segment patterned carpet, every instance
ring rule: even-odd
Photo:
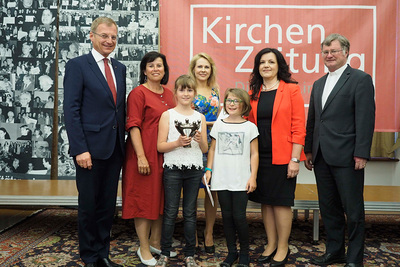
[[[84,266],[79,258],[76,225],[77,210],[72,209],[47,209],[38,213],[0,234],[0,267],[16,266]],[[367,215],[367,223],[368,227],[366,235],[365,266],[399,266],[400,260],[400,215]],[[291,254],[287,266],[314,266],[309,263],[310,257],[324,252],[324,236],[322,227],[320,241],[316,244],[312,243],[312,220],[307,221],[300,215],[299,219],[294,221],[290,244]],[[136,254],[138,240],[135,233],[133,221],[116,218],[113,228],[113,238],[111,252],[111,258],[116,262],[126,266],[142,266]],[[248,212],[251,239],[250,243],[252,266],[257,266],[256,259],[263,250],[266,240],[263,225],[258,212]],[[195,258],[199,266],[219,266],[219,262],[223,260],[227,253],[224,241],[222,223],[219,213],[215,229],[215,239],[216,251],[215,255],[208,255],[202,252]],[[181,219],[177,224],[175,238],[175,249],[178,253],[178,257],[171,260],[169,266],[183,266],[183,256],[180,252],[182,247],[180,242],[183,238],[183,225]],[[199,212],[198,232],[204,230],[204,212]]]

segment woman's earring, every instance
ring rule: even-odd
[[[147,75],[145,75],[144,78],[144,82],[147,82]]]

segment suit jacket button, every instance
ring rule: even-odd
[[[113,129],[116,129],[117,128],[114,124],[113,127]]]

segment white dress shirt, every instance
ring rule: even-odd
[[[334,87],[348,65],[346,64],[333,72],[329,72],[324,88],[322,96],[322,107],[323,109],[325,104],[327,100]]]
[[[91,52],[102,73],[105,78],[106,79],[104,63],[103,59],[106,58],[98,52],[98,51],[93,48]],[[116,80],[113,67],[112,68],[111,57],[107,57],[108,59],[108,63],[110,67],[111,73],[113,77],[113,79],[115,86],[117,92],[117,87]]]

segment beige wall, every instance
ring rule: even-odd
[[[390,161],[386,162],[378,161],[370,161],[367,165],[366,170],[366,174],[365,185],[387,185],[400,186],[400,162],[396,162]],[[300,163],[300,173],[297,182],[303,184],[311,184],[315,183],[315,178],[313,172],[309,171],[305,168],[303,163]],[[396,155],[400,155],[400,149],[396,150]]]

